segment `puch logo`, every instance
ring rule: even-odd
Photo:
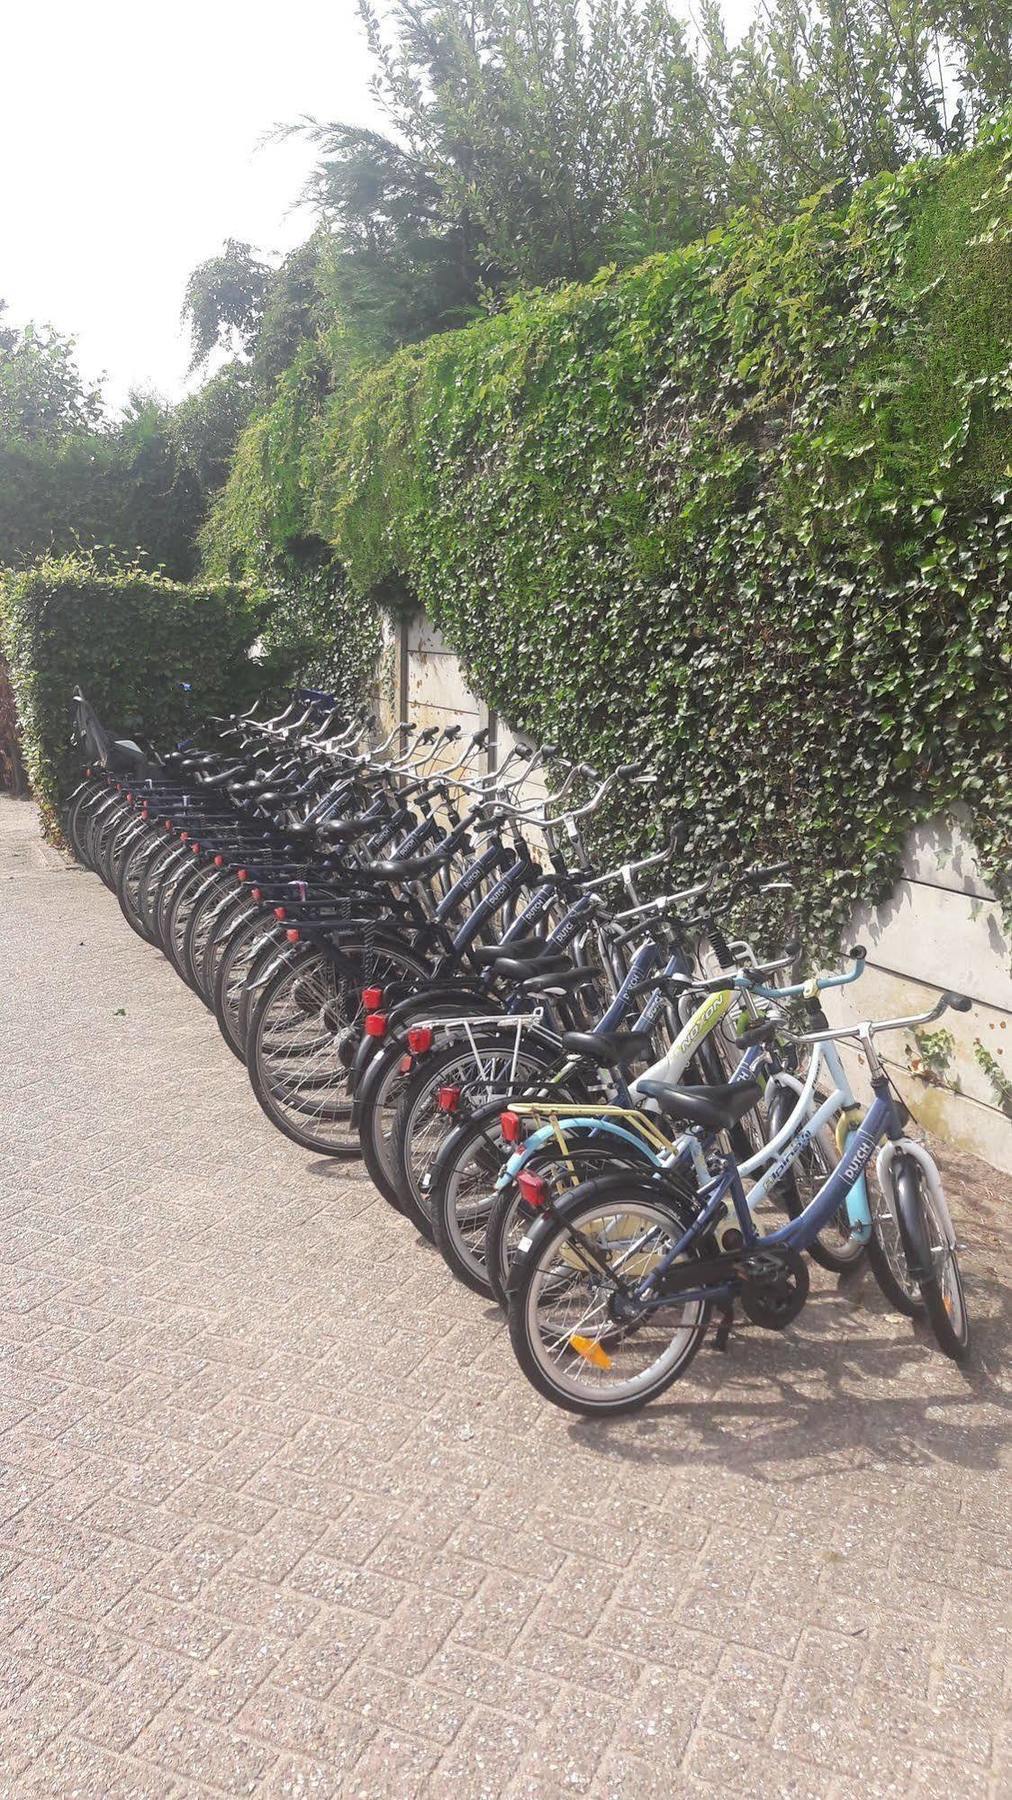
[[[768,1172],[766,1179],[770,1185],[774,1184],[793,1162],[811,1143],[813,1134],[811,1128],[806,1127],[792,1140],[790,1145]]]

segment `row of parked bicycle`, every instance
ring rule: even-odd
[[[953,1228],[933,1158],[904,1132],[908,1116],[875,1050],[880,1032],[914,1028],[970,1001],[949,993],[922,1016],[831,1028],[820,995],[861,977],[865,952],[852,949],[845,972],[791,981],[797,945],[764,959],[725,923],[792,889],[786,865],[700,871],[689,884],[643,899],[643,880],[667,887],[682,838],[618,868],[595,869],[583,830],[612,792],[649,787],[654,777],[632,763],[603,776],[548,747],[517,744],[493,773],[478,773],[488,734],[401,726],[373,745],[374,720],[345,720],[329,695],[299,689],[281,715],[210,721],[196,741],[162,755],[109,735],[79,694],[75,723],[89,763],[62,816],[72,850],[114,890],[131,929],[162,952],[215,1016],[227,1047],[246,1064],[259,1106],[288,1138],[323,1157],[361,1157],[380,1193],[438,1247],[457,1278],[504,1306],[520,1367],[544,1396],[567,1409],[600,1416],[641,1407],[686,1371],[716,1314],[715,1343],[725,1348],[736,1304],[752,1324],[782,1330],[805,1305],[809,1256],[842,1275],[866,1261],[892,1307],[928,1323],[943,1351],[960,1361],[968,1353],[969,1329]],[[858,1107],[837,1042],[860,1046],[872,1087],[870,1107]],[[526,798],[537,775],[545,797]]]

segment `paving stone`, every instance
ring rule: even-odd
[[[179,1800],[226,1794],[349,1800],[563,1800],[921,1800],[942,1792],[998,1800],[1012,1745],[1000,1719],[1010,1672],[1007,1423],[989,1373],[954,1371],[862,1279],[839,1286],[814,1269],[812,1302],[786,1335],[736,1331],[727,1356],[701,1354],[687,1381],[646,1414],[598,1427],[542,1407],[515,1367],[500,1318],[457,1284],[354,1166],[313,1159],[273,1131],[207,1013],[158,955],[126,929],[114,898],[91,876],[38,849],[33,809],[0,799],[0,952],[19,979],[0,988],[0,1065],[19,1076],[8,1089],[0,1163],[0,1795]],[[1009,1242],[1008,1179],[958,1158],[945,1166],[988,1371],[1002,1354],[993,1271]],[[376,1270],[388,1286],[383,1317],[376,1313]]]

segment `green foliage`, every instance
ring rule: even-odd
[[[667,806],[690,823],[697,857],[790,858],[804,876],[810,926],[828,935],[856,901],[888,891],[907,827],[962,800],[972,810],[976,841],[999,894],[1011,899],[1012,377],[1006,319],[1012,279],[1012,147],[999,131],[980,151],[877,178],[841,210],[822,195],[775,229],[741,216],[710,240],[582,287],[518,297],[501,315],[401,352],[377,370],[341,370],[326,401],[290,391],[249,433],[217,518],[263,538],[314,532],[334,545],[362,602],[408,590],[463,655],[472,685],[512,723],[543,733],[602,767],[645,751],[660,771]]]
[[[15,443],[22,446],[54,445],[66,439],[96,431],[102,420],[102,406],[99,391],[84,382],[76,365],[74,341],[47,328],[30,325],[23,330],[7,327],[0,328],[0,443]],[[0,315],[6,310],[5,302],[0,301]]]
[[[120,734],[141,733],[160,745],[178,739],[206,714],[231,710],[250,701],[266,684],[263,668],[248,658],[258,627],[258,617],[239,589],[211,584],[190,588],[131,566],[103,573],[84,559],[67,558],[41,562],[32,570],[0,576],[0,633],[16,701],[26,766],[33,790],[52,820],[61,793],[75,780],[81,754],[73,746],[70,727],[71,696],[78,683],[107,725]],[[191,682],[193,692],[184,695],[179,683]]]
[[[980,1039],[976,1038],[973,1046],[974,1058],[982,1072],[990,1082],[996,1105],[1012,1119],[1012,1080],[997,1058]]]

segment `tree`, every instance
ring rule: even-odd
[[[0,325],[0,444],[55,444],[72,437],[86,435],[99,428],[104,417],[100,390],[84,382],[77,365],[75,341],[49,328],[30,324],[23,329]],[[0,301],[0,315],[7,309]]]
[[[190,274],[185,290],[182,315],[191,335],[191,371],[205,367],[215,350],[222,350],[231,355],[251,356],[258,335],[272,275],[271,266],[254,253],[249,244],[228,238],[220,254],[198,265]]]
[[[706,0],[701,16],[700,66],[708,113],[726,162],[728,200],[779,218],[821,188],[838,184],[846,192],[867,178],[918,158],[966,148],[986,114],[1012,99],[1011,9],[1005,0],[969,0],[953,7],[935,0],[762,0],[754,25],[735,49],[728,46],[718,0]]]
[[[390,0],[381,16],[367,0],[357,0],[377,69],[371,85],[388,130],[303,121],[320,153],[305,195],[332,234],[327,280],[344,317],[367,341],[381,346],[461,323],[489,296],[511,287],[586,276],[616,256],[624,260],[690,239],[713,223],[724,198],[724,171],[684,29],[663,0]]]

